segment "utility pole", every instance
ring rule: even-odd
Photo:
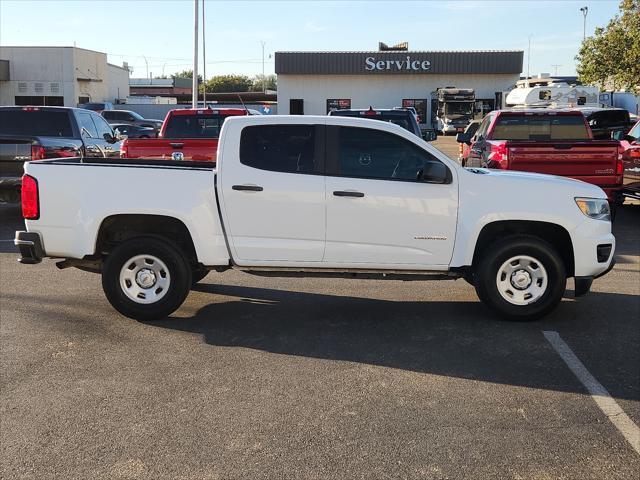
[[[198,42],[199,38],[198,31],[198,24],[199,20],[198,7],[199,0],[194,0],[194,45],[193,68],[192,91],[192,108],[195,109],[198,107]]]
[[[202,41],[203,45],[202,50],[203,48],[203,105],[205,109],[206,107],[206,51],[205,28],[205,0],[202,0]]]
[[[588,7],[586,6],[582,7],[580,9],[583,15],[583,43],[586,38],[586,20],[588,12]]]
[[[150,78],[149,75],[149,71],[148,62],[146,56],[143,55],[143,59],[145,60],[146,68],[146,77],[149,78]]]
[[[530,68],[531,48],[531,41],[532,35],[528,35],[528,44],[527,65],[527,87],[531,86],[530,85]]]
[[[264,55],[265,41],[261,41],[262,49],[262,75],[263,93],[266,93],[266,87],[265,68],[265,59]]]
[[[558,68],[563,66],[564,65],[556,64],[552,64],[551,67],[555,69],[554,76],[557,76],[558,74]]]

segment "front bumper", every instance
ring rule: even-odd
[[[19,249],[21,256],[18,262],[25,264],[35,264],[40,263],[45,255],[40,235],[34,232],[16,231],[14,243]]]

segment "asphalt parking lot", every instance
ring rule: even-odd
[[[154,323],[141,323],[117,315],[103,296],[99,276],[73,269],[59,271],[51,259],[34,266],[20,266],[11,239],[21,224],[19,209],[0,204],[0,432],[1,478],[82,478],[219,479],[260,478],[583,479],[638,478],[640,455],[620,429],[620,418],[628,417],[632,429],[640,420],[640,204],[622,207],[613,228],[618,240],[617,265],[609,275],[595,281],[591,294],[574,300],[572,280],[562,305],[545,320],[518,325],[497,320],[478,300],[472,287],[462,280],[413,282],[334,279],[263,278],[236,272],[210,273],[173,317]],[[560,338],[622,410],[604,413],[549,340]],[[436,145],[458,152],[450,137],[436,141]]]

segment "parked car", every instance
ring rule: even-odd
[[[577,110],[525,109],[491,111],[483,120],[474,136],[463,133],[456,136],[459,143],[467,143],[470,148],[465,166],[524,171],[550,174],[570,177],[597,185],[605,191],[612,202],[617,202],[620,188],[623,182],[623,163],[619,153],[619,142],[612,140],[594,140],[590,129],[582,112]]]
[[[625,183],[622,190],[622,199],[628,198],[640,200],[640,121],[638,121],[626,135],[621,132],[616,132],[612,138],[619,140],[623,151],[622,155],[625,167]]]
[[[463,278],[474,284],[481,300],[499,314],[514,320],[531,320],[550,312],[563,298],[567,277],[574,277],[576,297],[589,291],[593,279],[612,269],[615,246],[606,194],[594,185],[562,178],[528,173],[464,168],[407,130],[389,123],[331,116],[250,116],[228,119],[222,129],[217,167],[199,162],[179,162],[138,159],[110,164],[66,159],[27,163],[24,180],[28,188],[22,204],[26,230],[15,233],[22,263],[37,263],[44,257],[57,257],[59,268],[74,267],[101,273],[103,289],[112,306],[124,315],[144,321],[165,318],[181,305],[193,284],[211,270],[237,269],[259,275],[342,276],[388,279],[440,279]]]
[[[119,157],[120,144],[112,129],[104,119],[94,112],[77,108],[55,107],[19,107],[0,107],[0,200],[7,202],[19,201],[24,161],[64,157]]]
[[[458,158],[462,166],[466,166],[467,161],[470,151],[470,144],[462,142],[459,145],[459,154]],[[472,138],[477,131],[480,125],[481,121],[479,120],[473,120],[468,125],[464,132],[465,137]]]
[[[593,133],[593,138],[605,140],[610,139],[615,132],[626,132],[632,124],[630,118],[629,111],[619,108],[577,108],[584,114]]]
[[[153,128],[157,131],[161,128],[163,121],[155,119],[146,119],[136,112],[128,110],[105,110],[100,113],[110,124],[120,124],[127,123],[145,127],[149,127]]]
[[[207,161],[215,161],[217,152],[218,140],[221,128],[226,119],[233,116],[242,116],[248,114],[246,109],[227,108],[217,109],[179,109],[171,110],[167,115],[163,123],[157,138],[149,139],[127,139],[123,141],[121,148],[121,158],[144,158]]]
[[[128,138],[155,138],[157,134],[156,130],[152,127],[141,126],[132,124],[126,124],[110,123],[111,127],[113,128],[115,132]]]
[[[623,150],[623,158],[625,165],[625,169],[629,170],[634,169],[640,169],[640,121],[638,121],[631,129],[628,133],[620,132],[615,132],[612,136],[613,139],[621,141],[619,142]]]
[[[408,131],[419,137],[422,136],[419,125],[413,112],[407,109],[374,109],[370,106],[369,109],[347,109],[330,111],[328,115],[332,116],[351,117],[377,120],[392,123],[398,125]]]
[[[80,104],[79,108],[95,111],[99,113],[105,110],[113,110],[113,104],[109,102],[88,102],[90,103]]]

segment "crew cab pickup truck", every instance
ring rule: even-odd
[[[220,109],[202,108],[204,109],[177,109],[169,111],[163,123],[157,138],[145,139],[126,139],[122,144],[120,154],[121,158],[138,158],[207,161],[215,162],[220,130],[225,120],[229,117],[247,115],[247,110],[230,108]]]
[[[475,134],[458,134],[457,141],[471,145],[465,166],[535,172],[570,177],[596,185],[603,189],[612,203],[616,200],[623,181],[624,166],[620,150],[619,142],[611,140],[593,140],[592,133],[582,112],[570,110],[527,110],[515,109],[490,112],[484,119]]]
[[[43,257],[60,258],[59,268],[74,267],[101,273],[104,292],[114,308],[133,319],[152,320],[165,317],[181,306],[191,287],[210,270],[238,269],[260,275],[342,276],[390,279],[464,278],[474,285],[481,301],[509,319],[530,320],[550,312],[562,299],[568,277],[574,277],[576,297],[589,291],[592,280],[612,268],[615,245],[606,195],[596,186],[571,179],[518,172],[464,168],[410,132],[388,122],[331,116],[259,116],[228,118],[221,131],[218,163],[134,160],[125,161],[62,159],[26,163],[22,208],[27,230],[16,232],[15,242],[21,251],[21,263],[39,263]],[[179,195],[162,194],[179,188]]]
[[[86,109],[54,107],[17,106],[19,107],[0,107],[0,201],[11,202],[19,202],[24,161],[63,157],[106,157],[119,156],[120,143],[108,123],[99,114]]]

